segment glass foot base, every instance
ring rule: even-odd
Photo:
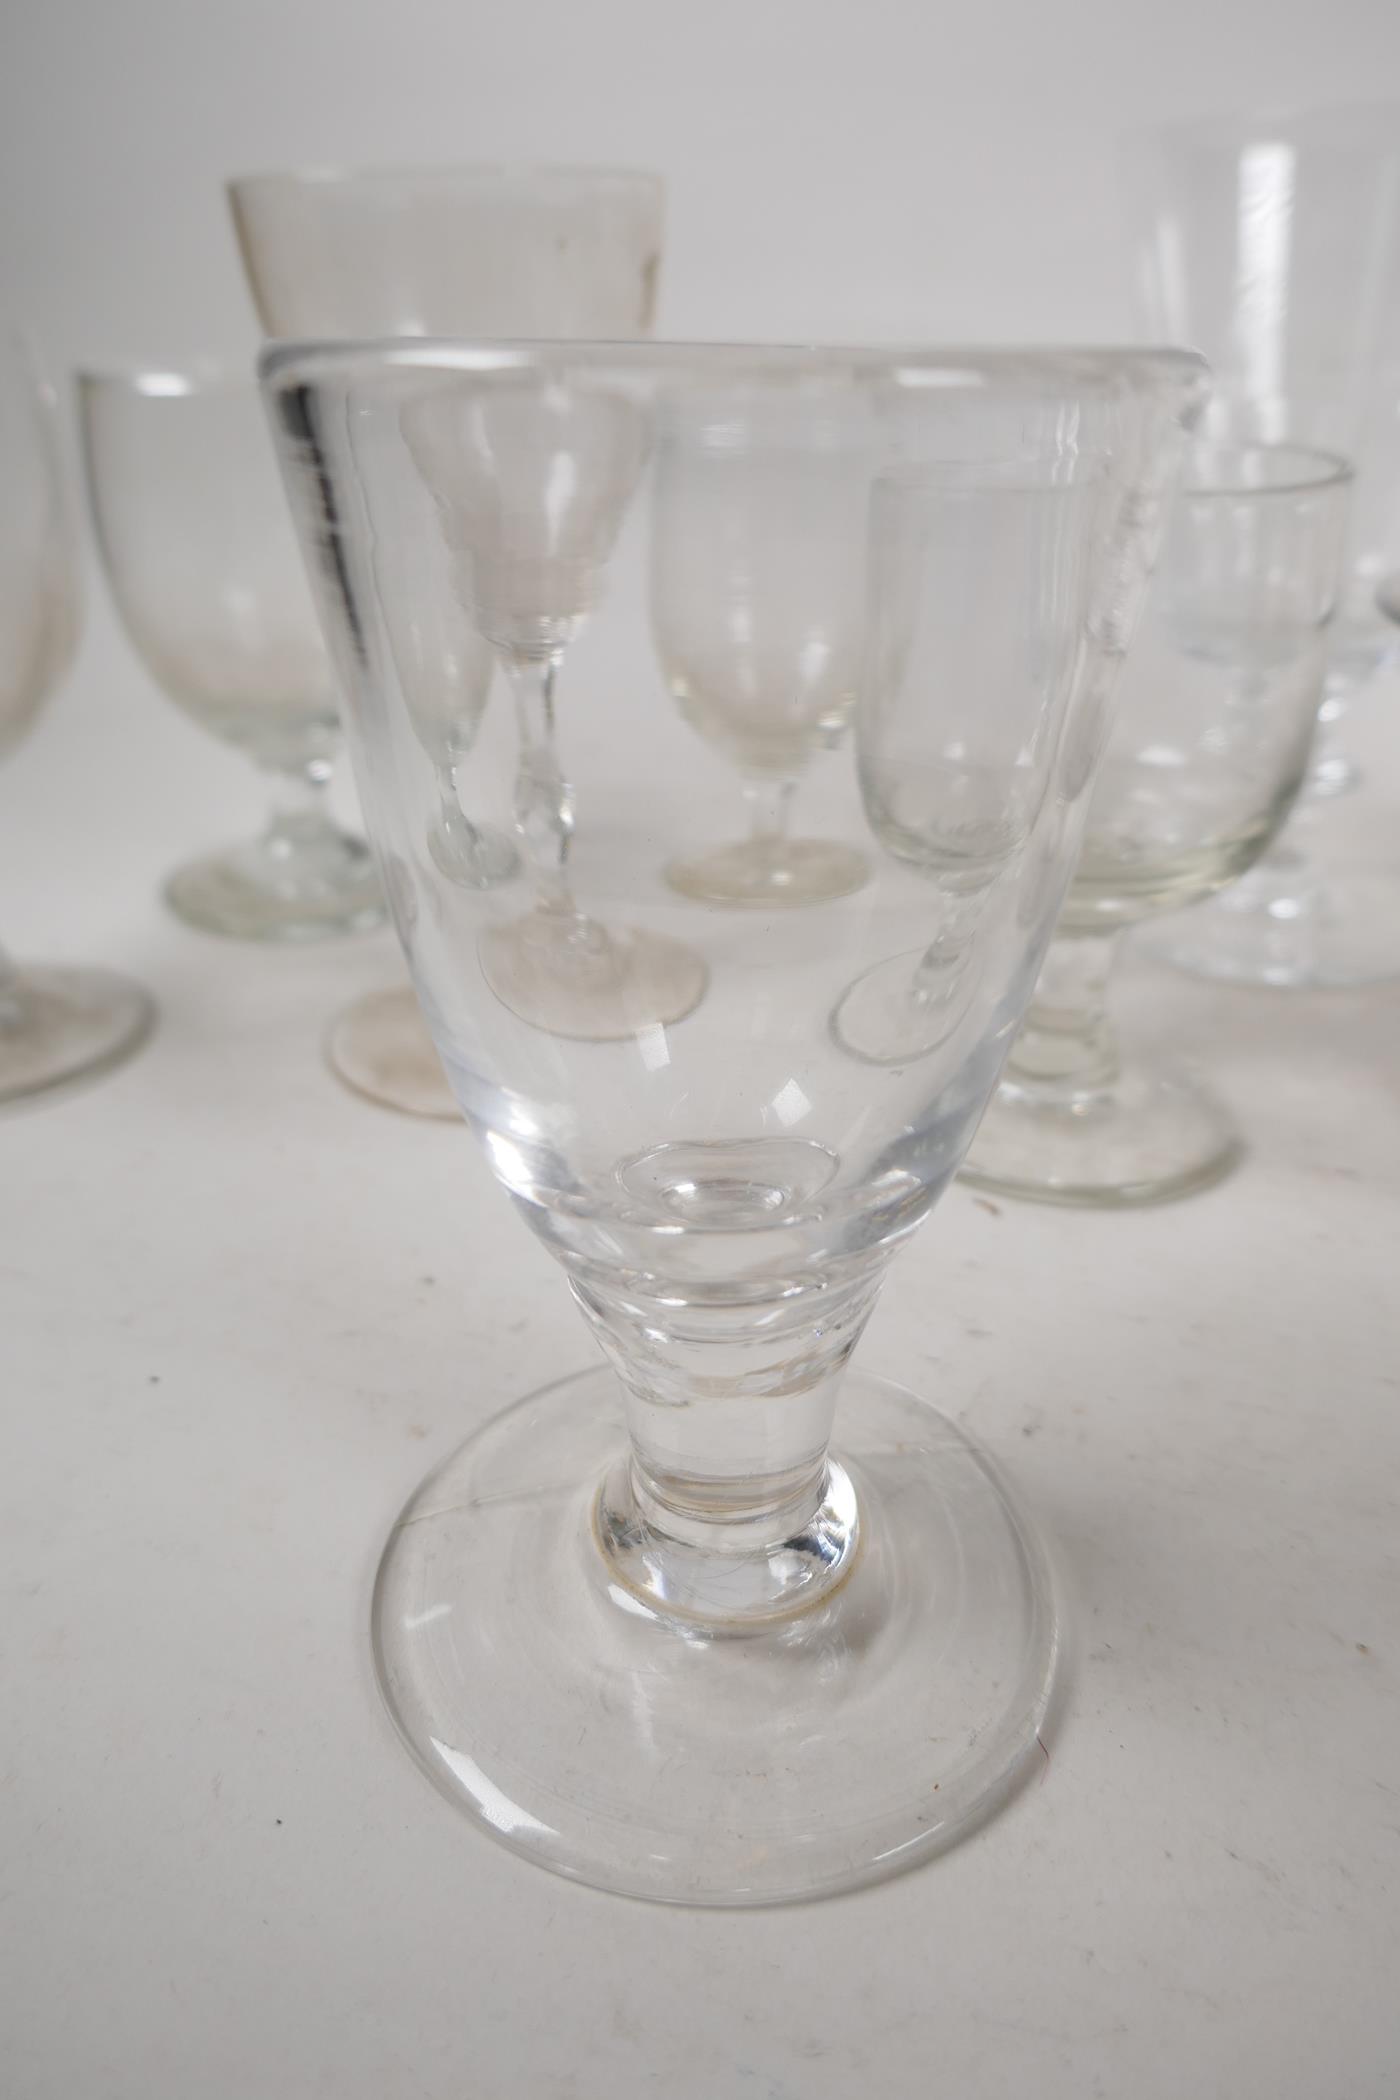
[[[986,1113],[958,1178],[974,1186],[1014,1197],[1081,1206],[1128,1206],[1173,1200],[1213,1185],[1238,1164],[1243,1149],[1225,1107],[1182,1075],[1149,1067],[1126,1067],[1109,1088],[1072,1095],[1004,1078]]]
[[[862,889],[870,877],[869,863],[861,853],[837,842],[784,838],[777,840],[751,840],[719,849],[694,860],[670,863],[664,871],[666,883],[677,892],[699,901],[740,908],[800,907],[833,901]]]
[[[976,1827],[1040,1764],[1060,1648],[1060,1623],[1047,1555],[997,1473],[961,1430],[909,1392],[857,1373],[848,1377],[838,1418],[840,1473],[859,1505],[860,1547],[840,1587],[782,1621],[721,1633],[661,1617],[611,1572],[594,1532],[601,1487],[626,1445],[620,1396],[612,1373],[603,1367],[547,1387],[492,1420],[425,1481],[400,1516],[381,1561],[373,1603],[373,1641],[381,1690],[406,1743],[441,1792],[489,1834],[554,1872],[626,1894],[677,1903],[750,1904],[798,1899],[857,1886],[932,1855]]]
[[[412,990],[406,986],[364,995],[335,1018],[326,1038],[326,1056],[332,1070],[351,1090],[379,1105],[412,1115],[459,1122],[461,1111],[451,1092],[430,1033]]]
[[[482,934],[478,949],[483,974],[494,996],[520,1019],[542,1031],[566,1039],[593,1041],[626,1040],[645,1028],[676,1023],[695,1010],[708,983],[708,967],[698,952],[673,939],[629,927],[604,929],[589,921],[573,921],[539,912]],[[581,924],[589,929],[583,941],[571,931]]]
[[[155,1013],[153,1002],[140,986],[112,972],[94,968],[26,967],[0,991],[0,1105],[18,1101],[96,1074],[118,1064],[140,1047],[150,1033]]]
[[[378,926],[386,916],[382,893],[368,847],[349,835],[328,830],[326,842],[318,841],[315,849],[284,856],[259,840],[196,860],[176,870],[166,881],[164,895],[174,914],[198,930],[243,940],[291,943],[343,936]]]
[[[961,970],[947,970],[942,981],[929,990],[921,984],[920,967],[926,951],[912,951],[876,964],[851,984],[833,1009],[830,1020],[831,1035],[840,1047],[863,1062],[900,1067],[941,1048],[962,1021],[979,980],[975,953]]]
[[[1137,939],[1135,951],[1191,974],[1229,983],[1284,989],[1339,989],[1359,987],[1400,977],[1400,877],[1356,875],[1327,879],[1296,890],[1263,891],[1248,876],[1209,904],[1166,921]]]

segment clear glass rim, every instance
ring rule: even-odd
[[[375,164],[317,163],[277,169],[258,169],[226,178],[225,193],[235,202],[259,193],[376,189],[388,194],[406,192],[414,188],[527,194],[537,190],[609,193],[628,190],[660,201],[665,195],[665,178],[657,171],[621,165],[476,161],[420,164],[398,163]]]
[[[1360,128],[1368,145],[1378,138],[1400,150],[1400,103],[1364,99],[1322,104],[1286,103],[1253,105],[1166,120],[1120,131],[1120,143],[1129,149],[1169,142],[1229,145],[1267,142],[1270,134],[1292,136],[1299,144],[1319,143],[1335,133],[1347,139]]]
[[[259,387],[257,364],[251,354],[245,363],[235,362],[232,358],[209,355],[179,361],[79,366],[74,373],[74,381],[82,394],[121,392],[155,400],[244,393],[256,397]]]
[[[1353,467],[1344,456],[1314,447],[1287,443],[1216,443],[1206,439],[1189,442],[1182,464],[1178,493],[1191,501],[1231,500],[1264,501],[1316,494],[1346,486],[1353,480]],[[1250,480],[1248,462],[1261,463],[1270,479]],[[1219,463],[1209,474],[1199,471],[1207,461]]]
[[[1171,346],[875,347],[687,342],[561,340],[524,341],[389,337],[273,341],[264,346],[257,363],[261,382],[272,393],[324,380],[400,369],[484,374],[595,366],[664,374],[669,369],[722,372],[744,369],[769,375],[808,378],[839,374],[887,376],[914,388],[972,389],[1018,379],[1029,383],[1113,387],[1126,381],[1144,391],[1206,382],[1209,367],[1198,351]]]

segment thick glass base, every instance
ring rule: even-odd
[[[740,908],[802,907],[833,901],[862,889],[870,877],[869,863],[861,853],[839,842],[781,837],[745,840],[689,861],[669,863],[664,872],[667,883],[676,891],[698,901]]]
[[[586,918],[540,911],[484,933],[477,945],[483,974],[496,999],[528,1024],[561,1038],[590,1041],[625,1040],[646,1027],[672,1024],[686,1017],[699,1003],[708,982],[707,964],[695,950],[670,938],[630,927],[605,928]]]
[[[424,1483],[401,1514],[381,1561],[373,1603],[373,1642],[382,1692],[406,1743],[440,1790],[488,1833],[553,1871],[619,1892],[663,1901],[738,1905],[790,1900],[848,1889],[930,1856],[977,1826],[1040,1761],[1060,1649],[1060,1623],[1047,1555],[996,1471],[957,1427],[910,1393],[855,1372],[846,1380],[828,1497],[833,1534],[859,1540],[836,1573],[783,1615],[716,1626],[655,1606],[648,1580],[630,1581],[606,1532],[625,1436],[620,1389],[602,1367],[544,1389],[490,1421]]]
[[[156,1009],[141,986],[104,969],[39,967],[18,971],[0,986],[0,1104],[8,1104],[61,1087],[113,1067],[137,1050],[151,1031]]]
[[[1400,877],[1330,874],[1321,880],[1309,870],[1299,855],[1267,859],[1207,905],[1169,919],[1138,937],[1139,952],[1191,974],[1236,984],[1285,989],[1342,989],[1400,978]]]
[[[326,1056],[332,1071],[353,1091],[379,1105],[407,1114],[458,1122],[462,1113],[449,1087],[439,1057],[413,991],[405,986],[364,995],[334,1019],[326,1038]]]
[[[921,970],[927,951],[910,951],[872,966],[849,986],[830,1015],[831,1034],[839,1046],[862,1061],[880,1065],[902,1066],[941,1047],[961,1021],[978,982],[975,966],[936,974]]]
[[[1092,1089],[1004,1078],[986,1113],[959,1177],[973,1186],[1015,1197],[1079,1206],[1132,1206],[1172,1200],[1212,1186],[1237,1164],[1243,1148],[1225,1107],[1181,1074],[1135,1063],[1124,1067],[1111,1082]]]
[[[241,940],[293,943],[347,935],[377,926],[385,917],[383,896],[369,850],[362,841],[327,824],[312,838],[291,843],[278,832],[197,860],[177,869],[167,880],[163,894],[176,915],[199,930]]]

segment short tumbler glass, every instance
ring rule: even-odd
[[[971,1151],[963,1177],[1004,1193],[1079,1204],[1128,1204],[1184,1195],[1219,1178],[1239,1156],[1234,1125],[1213,1096],[1173,1069],[1122,1056],[1106,1013],[1109,976],[1123,934],[1134,925],[1213,896],[1250,869],[1282,826],[1305,780],[1326,670],[1328,631],[1340,584],[1350,473],[1340,457],[1289,446],[1201,446],[1189,452],[1144,616],[1121,682],[1116,723],[1091,804],[1083,853],[1022,1034]]]
[[[106,575],[129,638],[156,683],[194,722],[245,753],[276,783],[273,810],[259,838],[179,867],[164,886],[167,900],[179,917],[204,931],[255,941],[298,941],[350,933],[382,922],[382,898],[368,848],[336,823],[325,803],[340,734],[329,659],[315,617],[252,374],[202,369],[80,374],[83,438],[91,502]]]
[[[633,1894],[680,1901],[761,1902],[850,1886],[929,1853],[984,1815],[1036,1758],[1055,1679],[1060,1624],[1043,1548],[988,1460],[921,1397],[846,1370],[890,1260],[957,1169],[1027,999],[1071,869],[1121,620],[1136,599],[1179,417],[1198,390],[1200,362],[1184,354],[772,352],[662,346],[382,344],[273,347],[263,369],[293,501],[343,682],[365,805],[411,975],[463,1112],[515,1206],[559,1261],[606,1361],[496,1414],[430,1476],[393,1529],[376,1581],[372,1635],[381,1688],[404,1739],[441,1791],[495,1837],[559,1872]],[[899,726],[927,789],[918,869],[872,828],[853,766],[832,805],[835,835],[870,860],[863,890],[802,912],[697,911],[662,880],[660,849],[696,799],[686,740],[653,649],[657,490],[677,417],[744,453],[762,430],[766,472],[805,492],[814,576],[846,563],[861,614],[853,707]],[[425,841],[437,783],[416,727],[399,634],[440,602],[469,610],[517,695],[468,757],[474,803],[514,822],[522,876],[490,890],[453,881]],[[949,1024],[901,1069],[876,1068],[831,1032],[832,1005],[873,956],[919,949],[971,883],[980,900]],[[1033,501],[1037,526],[986,544],[1036,550],[1021,574],[950,592],[939,556],[954,544],[969,482],[985,471],[1011,520]],[[965,678],[977,668],[991,586],[998,586],[997,672],[980,703],[1002,726],[967,758]],[[879,537],[853,530],[845,490],[812,469],[839,439],[886,519]],[[654,997],[663,957],[702,966],[664,1017]],[[747,588],[738,574],[713,603],[716,639],[730,636]],[[800,625],[765,673],[784,682],[802,670]],[[382,549],[435,545],[441,559],[382,564]],[[590,1007],[611,1022],[584,1040],[575,1018]],[[827,1446],[844,1385],[838,1456]]]

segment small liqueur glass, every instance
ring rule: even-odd
[[[203,931],[246,940],[289,942],[353,933],[381,923],[384,908],[369,849],[334,821],[326,796],[340,739],[329,661],[316,621],[252,376],[211,368],[80,374],[79,387],[89,491],[105,572],[129,639],[157,686],[199,726],[244,753],[274,784],[273,810],[259,837],[179,867],[166,881],[165,898],[179,917]]]
[[[1002,1193],[1076,1204],[1132,1204],[1186,1195],[1220,1178],[1240,1155],[1233,1121],[1213,1095],[1173,1068],[1122,1053],[1107,1014],[1109,977],[1122,935],[1131,927],[1214,895],[1248,871],[1280,830],[1306,778],[1340,581],[1350,475],[1341,458],[1289,446],[1226,448],[1203,444],[1190,450],[1139,632],[1121,680],[1115,728],[1090,806],[1084,849],[1026,1023],[963,1170],[964,1178]]]
[[[54,400],[23,343],[9,338],[0,343],[0,759],[17,748],[69,667],[78,637],[80,600],[76,552],[63,475]],[[108,969],[14,963],[0,951],[0,1104],[14,1103],[116,1065],[139,1047],[152,1026],[154,1006],[142,988]]]

